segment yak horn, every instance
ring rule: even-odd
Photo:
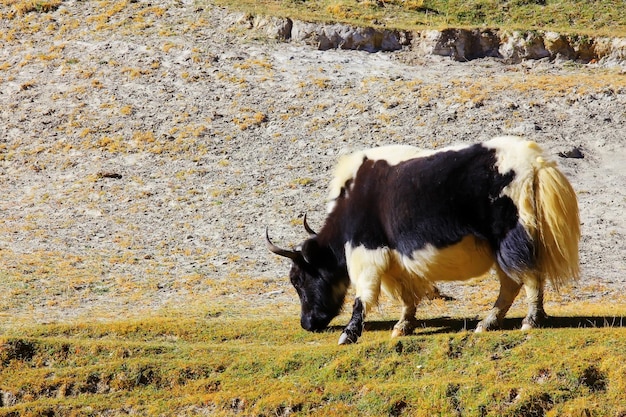
[[[312,236],[316,236],[318,234],[308,225],[307,220],[307,214],[305,213],[304,215],[303,222],[305,230]]]
[[[286,257],[292,259],[296,259],[299,255],[300,254],[296,251],[292,250],[288,250],[280,248],[272,243],[269,237],[269,234],[267,226],[266,229],[266,243],[267,247],[271,252],[276,254],[280,256]]]

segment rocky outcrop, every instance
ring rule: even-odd
[[[388,30],[383,30],[367,27],[357,27],[338,23],[332,24],[325,24],[306,22],[287,18],[267,17],[255,17],[245,16],[237,20],[239,23],[244,22],[252,29],[260,30],[271,37],[283,40],[291,40],[305,43],[321,50],[336,49],[362,50],[370,52],[398,50],[409,44],[408,32]]]
[[[405,32],[370,28],[355,27],[343,24],[319,24],[296,21],[294,21],[291,35],[291,39],[305,43],[316,47],[321,50],[334,49],[345,49],[362,50],[370,52],[383,51],[391,51],[400,49],[408,44],[409,35]]]
[[[429,30],[421,32],[414,32],[411,47],[417,54],[431,55],[448,56],[460,61],[470,60],[479,58],[490,57],[500,57],[499,49],[500,39],[496,31],[486,30],[445,29],[441,31],[435,30]]]
[[[528,60],[544,59],[557,60],[570,60],[585,63],[602,61],[607,64],[622,64],[626,62],[626,38],[593,37],[573,35],[565,35],[549,31],[510,31],[495,29],[454,29],[413,31],[405,31],[360,27],[338,23],[315,23],[275,17],[243,15],[234,20],[239,24],[244,24],[253,30],[258,30],[275,39],[305,43],[321,50],[334,49],[364,50],[369,52],[392,51],[408,48],[418,55],[430,55],[447,56],[460,61],[489,57],[499,58],[512,63]]]
[[[457,60],[468,60],[486,57],[497,57],[513,63],[525,60],[547,59],[554,60],[570,60],[585,63],[602,61],[607,64],[616,64],[626,62],[626,38],[591,37],[572,35],[565,35],[548,31],[510,31],[486,29],[477,29],[469,30],[448,29],[441,31],[433,31],[423,32],[414,36],[411,46],[414,50],[424,50],[436,55],[449,56]]]

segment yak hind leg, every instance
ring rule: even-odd
[[[498,266],[496,266],[496,270],[500,283],[500,290],[498,298],[493,307],[485,318],[480,322],[478,324],[475,331],[480,332],[496,329],[500,327],[505,316],[519,292],[521,288],[521,284],[517,282],[510,277]]]
[[[543,299],[544,287],[543,282],[538,279],[532,279],[534,280],[525,281],[524,284],[528,308],[528,312],[522,323],[522,330],[527,330],[538,327],[548,318],[543,306]]]

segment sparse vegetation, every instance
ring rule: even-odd
[[[57,9],[62,2],[62,0],[2,0],[1,4],[9,9],[7,12],[0,15],[10,19],[21,17],[30,12],[49,12]]]
[[[590,329],[574,327],[526,332],[508,331],[477,335],[463,331],[456,332],[462,320],[431,321],[414,336],[389,341],[387,329],[370,329],[367,341],[348,349],[335,345],[336,331],[313,335],[298,329],[297,319],[279,314],[271,318],[255,319],[232,316],[227,310],[209,312],[201,320],[156,318],[101,324],[54,325],[27,328],[0,337],[0,416],[50,414],[59,416],[131,413],[143,415],[338,415],[353,416],[408,415],[458,415],[485,416],[588,415],[611,416],[626,412],[623,397],[626,386],[626,356],[621,342],[626,335],[623,328]]]
[[[357,1],[347,0],[318,0],[296,1],[268,0],[216,0],[216,3],[248,12],[254,15],[267,14],[294,18],[309,21],[333,22],[337,21],[362,26],[369,26],[408,30],[431,28],[439,29],[446,28],[489,27],[493,28],[554,31],[571,34],[602,36],[624,36],[626,32],[626,10],[611,0],[584,2],[573,0],[524,0],[503,2],[495,0],[420,0],[416,1],[398,0]]]

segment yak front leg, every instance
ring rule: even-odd
[[[365,318],[365,310],[361,300],[358,296],[354,302],[352,316],[348,324],[345,328],[339,339],[339,345],[356,343],[358,339],[362,334],[364,326]]]
[[[402,336],[406,336],[412,334],[418,323],[415,317],[416,311],[416,305],[410,305],[404,304],[402,311],[402,317],[394,326],[391,337],[393,338]]]
[[[351,319],[339,339],[339,344],[348,344],[356,342],[362,333],[366,314],[370,311],[371,308],[377,305],[381,287],[381,276],[387,268],[388,262],[388,255],[386,251],[376,250],[369,250],[361,246],[354,248],[346,244],[346,251],[347,267],[350,278],[355,287],[356,295]]]
[[[401,298],[403,305],[401,318],[394,326],[391,337],[393,338],[412,334],[414,330],[417,326],[418,322],[415,316],[417,308],[416,307],[419,302],[421,297],[415,294],[414,290],[404,287],[401,296]],[[431,290],[428,291],[428,295],[435,294],[439,295],[437,288],[433,286]]]
[[[376,275],[372,275],[370,279],[363,280],[357,283],[356,295],[353,307],[352,317],[342,333],[339,340],[339,345],[356,343],[362,334],[364,326],[366,314],[370,311],[371,308],[377,304],[380,291],[380,281]]]

